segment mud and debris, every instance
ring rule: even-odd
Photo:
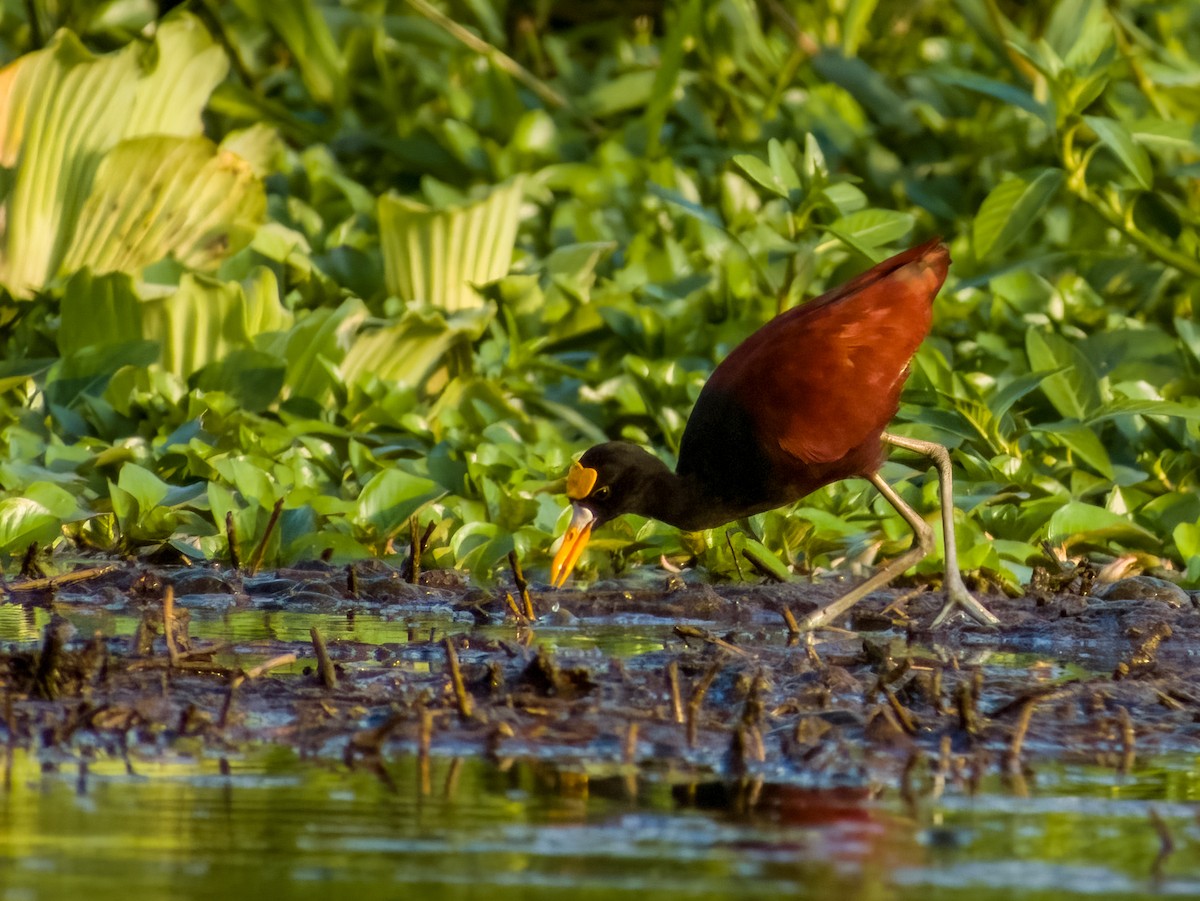
[[[287,744],[308,756],[367,766],[391,753],[547,760],[561,769],[669,778],[753,779],[772,785],[912,786],[957,781],[966,786],[990,771],[1025,781],[1047,760],[1084,762],[1128,770],[1140,757],[1195,747],[1200,735],[1200,615],[1194,595],[1140,576],[1106,588],[1101,597],[1039,587],[1025,598],[986,597],[1003,625],[989,629],[964,620],[928,630],[943,601],[935,592],[899,590],[871,595],[837,628],[798,635],[794,619],[839,593],[839,585],[681,585],[677,577],[662,591],[605,586],[586,591],[552,591],[524,582],[483,591],[412,561],[401,571],[373,561],[348,568],[318,566],[247,576],[234,570],[150,568],[129,563],[7,586],[0,636],[0,747],[32,750],[51,768],[111,755],[135,763],[163,753],[230,756],[255,743]],[[232,614],[315,618],[298,633],[210,638]],[[347,637],[366,621],[379,624],[374,642]],[[341,637],[323,635],[317,620],[344,624]],[[111,634],[85,626],[98,620],[126,624]]]

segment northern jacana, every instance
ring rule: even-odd
[[[887,444],[929,456],[938,470],[945,549],[947,602],[933,622],[936,626],[958,608],[982,624],[995,625],[999,620],[968,592],[958,569],[954,536],[951,467],[948,451],[940,445],[889,434],[884,430],[897,411],[910,360],[931,327],[933,301],[946,276],[950,260],[946,247],[938,237],[882,262],[838,288],[774,318],[740,344],[717,366],[698,397],[683,434],[675,472],[638,445],[612,441],[589,448],[567,474],[567,492],[574,514],[550,569],[553,586],[561,586],[574,568],[595,527],[626,512],[651,517],[689,531],[705,529],[788,504],[831,482],[854,477],[867,478],[915,530],[914,546],[836,601],[811,613],[802,623],[811,630],[830,623],[863,597],[881,587],[932,552],[936,543],[932,528],[879,475]]]

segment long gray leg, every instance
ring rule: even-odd
[[[942,445],[883,433],[882,439],[886,443],[924,455],[931,459],[938,471],[945,550],[945,570],[944,583],[947,601],[933,621],[933,626],[939,626],[955,609],[961,609],[978,622],[985,625],[996,625],[1000,620],[970,594],[963,581],[958,567],[953,522],[953,501],[951,465],[948,451]],[[839,617],[865,596],[889,583],[894,578],[927,556],[935,549],[935,537],[933,531],[920,515],[907,504],[888,483],[877,474],[867,477],[915,531],[914,547],[888,563],[864,582],[830,604],[809,614],[800,625],[811,630],[827,625]]]

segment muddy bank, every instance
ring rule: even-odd
[[[1087,761],[1128,770],[1141,757],[1200,744],[1200,682],[1192,651],[1200,645],[1200,617],[1191,595],[1167,584],[1139,578],[1108,587],[1103,597],[1063,593],[985,599],[1004,624],[995,630],[960,621],[927,631],[942,599],[934,593],[894,591],[871,596],[842,626],[807,636],[790,634],[787,620],[838,594],[839,585],[669,586],[658,592],[602,586],[592,591],[531,591],[532,620],[516,589],[470,590],[435,572],[412,586],[382,564],[281,571],[251,579],[229,571],[122,566],[10,593],[0,611],[0,736],[7,747],[36,751],[46,767],[73,766],[102,754],[125,757],[131,769],[159,754],[236,755],[250,743],[282,743],[311,756],[371,767],[391,753],[538,759],[568,771],[680,780],[743,777],[789,785],[899,785],[903,790],[937,781],[963,784],[998,770],[1018,780],[1035,776],[1039,760]],[[289,615],[290,633],[221,634],[230,617],[270,620]]]

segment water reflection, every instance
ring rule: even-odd
[[[995,783],[973,800],[949,795],[920,823],[907,814],[893,792],[876,797],[864,789],[813,790],[792,786],[673,785],[616,774],[593,776],[536,763],[433,759],[425,773],[415,756],[386,761],[384,775],[302,760],[289,750],[266,748],[225,764],[211,759],[134,763],[134,776],[116,762],[50,767],[20,751],[13,756],[10,787],[0,795],[0,899],[172,897],[394,898],[608,898],[650,893],[665,898],[945,898],[1060,897],[1121,898],[1152,889],[1170,894],[1200,894],[1193,770],[1183,759],[1115,787],[1083,769],[1057,771],[1035,798],[1013,802]],[[1147,792],[1175,835],[1178,849],[1154,883],[1149,872],[1159,841],[1147,818]]]

